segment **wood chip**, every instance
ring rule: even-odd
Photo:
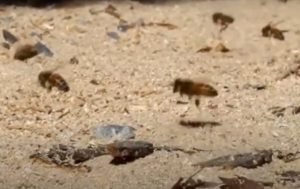
[[[233,169],[237,167],[242,167],[250,169],[256,168],[265,164],[271,163],[272,162],[272,158],[273,152],[270,150],[264,150],[254,153],[248,153],[231,155],[223,156],[210,160],[207,161],[194,164],[194,166],[209,167],[213,167],[220,166],[224,168],[225,169]]]

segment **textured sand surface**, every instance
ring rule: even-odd
[[[116,41],[107,36],[106,32],[117,31],[118,20],[102,12],[91,14],[91,9],[96,12],[105,8],[108,2],[96,1],[84,4],[58,8],[36,9],[25,7],[6,7],[0,11],[1,29],[6,29],[23,38],[38,40],[37,36],[30,37],[30,33],[42,34],[42,40],[54,53],[54,57],[37,56],[24,62],[10,59],[7,50],[1,47],[0,61],[0,138],[0,188],[43,188],[72,189],[95,188],[128,189],[169,189],[181,176],[187,177],[197,170],[192,164],[222,155],[249,152],[259,149],[273,149],[296,151],[300,149],[299,139],[300,133],[299,114],[293,115],[290,107],[283,117],[276,117],[268,109],[275,106],[283,106],[300,105],[300,78],[294,75],[282,80],[276,79],[299,63],[300,38],[300,1],[292,0],[286,4],[275,1],[251,1],[241,0],[239,1],[169,1],[157,4],[141,4],[137,2],[125,1],[109,2],[114,5],[125,20],[133,22],[141,18],[146,22],[160,22],[165,21],[177,25],[178,29],[171,30],[161,27],[141,27],[139,40],[136,27],[124,33],[119,32],[120,40]],[[107,156],[96,158],[85,163],[92,167],[92,171],[87,173],[32,161],[29,157],[36,149],[46,150],[54,144],[70,144],[80,147],[99,142],[91,137],[90,128],[102,124],[125,124],[136,128],[136,139],[149,141],[157,144],[178,146],[189,149],[195,147],[212,151],[189,155],[179,152],[172,153],[160,151],[129,164],[117,166],[109,164],[111,157]],[[275,173],[289,169],[300,170],[300,161],[286,163],[275,159],[272,163],[256,169],[239,168],[232,170],[222,170],[218,168],[206,168],[195,177],[211,181],[219,181],[217,176],[233,176],[237,174],[260,180],[275,181]],[[192,101],[188,104],[176,104],[178,100],[189,102],[187,98],[182,98],[177,94],[173,94],[171,84],[177,77],[204,80],[215,86],[219,93],[216,98],[202,98],[200,112],[194,105]],[[67,94],[54,90],[49,93],[38,84],[37,77],[41,70],[59,66],[58,71],[68,82],[71,89]],[[277,28],[290,30],[285,34],[286,39],[282,41],[261,37],[261,28],[271,21],[275,22],[282,21]],[[236,21],[226,29],[218,40],[217,25],[212,24],[211,16],[216,10],[232,15]],[[220,122],[220,127],[188,128],[178,125],[182,114],[186,114],[184,119]],[[209,45],[215,45],[221,40],[232,52],[224,54],[215,52],[207,53],[195,53],[199,48]],[[265,90],[255,90],[248,85],[267,85]],[[70,64],[70,59],[76,55],[79,64]],[[274,188],[286,188],[276,183]],[[98,86],[89,82],[96,79]]]

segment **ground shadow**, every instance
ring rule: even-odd
[[[145,154],[145,156],[137,157],[130,156],[126,157],[114,157],[110,162],[110,164],[115,165],[121,165],[133,162],[138,159],[143,158],[146,156]]]

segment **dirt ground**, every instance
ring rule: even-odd
[[[295,152],[300,149],[299,114],[292,114],[292,108],[287,108],[283,116],[273,115],[269,109],[276,106],[287,107],[297,106],[300,102],[300,78],[295,74],[281,80],[279,78],[299,63],[300,38],[300,1],[294,0],[283,3],[275,0],[203,1],[168,1],[148,5],[130,1],[87,1],[57,8],[36,9],[28,7],[2,7],[0,13],[1,29],[6,29],[19,36],[41,41],[53,51],[54,57],[47,57],[42,54],[25,61],[12,60],[7,50],[1,47],[0,80],[1,85],[0,96],[0,188],[45,189],[49,188],[64,189],[102,188],[107,189],[168,189],[181,177],[187,177],[199,169],[191,164],[223,155],[248,152],[265,149],[271,149]],[[195,148],[210,150],[190,155],[179,152],[158,151],[146,157],[124,165],[117,166],[109,164],[111,157],[106,156],[96,158],[84,163],[92,168],[91,172],[84,172],[74,169],[61,168],[30,159],[29,156],[37,150],[46,150],[55,144],[68,144],[81,147],[102,142],[93,138],[90,129],[96,126],[107,124],[129,125],[136,128],[136,139],[149,141],[155,144],[177,146],[188,149]],[[238,174],[253,179],[275,182],[274,188],[297,188],[297,186],[283,186],[276,182],[276,172],[291,170],[300,170],[300,160],[286,163],[274,158],[272,163],[254,169],[238,168],[231,170],[223,170],[219,168],[205,168],[195,178],[211,181],[220,182],[218,176],[230,177]],[[193,102],[172,91],[172,82],[177,78],[188,78],[208,82],[218,90],[219,96],[212,98],[202,98],[200,110],[196,108]],[[146,22],[169,22],[179,27],[175,29],[153,26],[129,29],[126,33],[117,31],[118,20],[110,15],[101,12],[109,3],[115,6],[122,17],[129,22],[134,22],[142,18]],[[41,70],[51,69],[60,66],[57,70],[69,83],[71,90],[66,93],[55,90],[48,92],[38,84],[37,77]],[[271,21],[280,23],[275,27],[288,30],[283,41],[262,37],[261,28]],[[219,37],[217,26],[212,22],[211,15],[218,11],[231,15],[236,19]],[[217,122],[221,124],[215,127],[193,128],[182,127],[179,123],[180,119]],[[195,53],[202,47],[209,45],[215,46],[221,40],[231,51],[227,53],[214,52],[204,53]],[[119,41],[108,37],[107,32],[119,32]],[[75,57],[80,61],[76,64],[70,63],[71,57]],[[265,89],[259,90],[255,89],[255,85],[265,85]],[[178,100],[189,102],[188,104],[177,104]],[[36,34],[42,35],[40,40]]]

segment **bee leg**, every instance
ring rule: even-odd
[[[228,25],[229,24],[226,24],[222,25],[222,26],[220,30],[220,34],[221,33],[225,30],[227,29]]]
[[[50,87],[47,87],[47,91],[50,92],[51,92],[52,88],[52,86],[48,86]]]
[[[183,94],[183,93],[180,89],[179,93],[182,98]]]
[[[199,104],[200,106],[200,98],[199,97],[195,99],[195,104],[198,110],[200,111],[201,110]]]
[[[45,87],[49,93],[52,89],[52,87],[50,83],[48,82],[46,82]]]

